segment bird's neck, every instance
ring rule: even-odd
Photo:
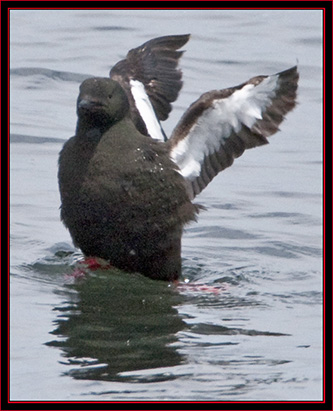
[[[78,117],[76,128],[76,135],[84,137],[95,140],[100,138],[106,131],[112,127],[116,127],[121,120],[127,123],[131,121],[129,112],[126,114],[118,117],[114,117],[113,119],[108,118],[107,120],[101,119],[93,121],[91,118],[83,116]]]
[[[92,140],[97,141],[100,139],[103,134],[111,125],[101,124],[91,124],[91,121],[88,120],[84,118],[79,117],[77,122],[76,131],[76,135],[84,138],[88,140]]]

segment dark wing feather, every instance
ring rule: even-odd
[[[143,84],[145,92],[148,96],[158,120],[162,121],[167,119],[172,109],[171,103],[177,99],[180,90],[182,86],[182,74],[180,69],[178,69],[178,62],[184,51],[178,51],[189,39],[190,35],[176,35],[172,36],[164,36],[148,41],[139,47],[133,49],[128,52],[126,59],[120,61],[110,70],[110,77],[114,80],[120,83],[126,92],[131,106],[132,117],[139,130],[147,135],[147,128],[137,109],[131,90],[131,80],[135,80]]]
[[[247,149],[269,143],[267,138],[279,130],[278,126],[283,121],[284,117],[295,106],[298,77],[297,66],[271,76],[257,76],[238,86],[218,91],[213,91],[203,94],[185,113],[174,130],[169,142],[171,159],[178,165],[181,173],[188,182],[189,191],[192,198],[199,194],[218,173],[232,164],[235,158],[239,157]]]

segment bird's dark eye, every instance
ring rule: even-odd
[[[110,100],[112,98],[112,94],[109,94],[108,97]]]

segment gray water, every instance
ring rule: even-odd
[[[11,133],[10,156],[10,228],[11,232],[10,315],[10,399],[15,400],[213,400],[218,401],[269,400],[322,400],[322,11],[248,10],[12,10],[10,14],[10,121]],[[80,82],[88,76],[107,76],[110,67],[125,56],[128,50],[160,35],[192,33],[181,63],[184,79],[184,87],[164,128],[169,134],[188,105],[205,91],[237,85],[255,75],[276,73],[298,63],[300,72],[299,104],[281,126],[281,131],[270,138],[270,144],[247,152],[212,182],[196,200],[209,209],[201,214],[198,222],[188,227],[183,238],[183,283],[180,287],[113,270],[97,270],[77,283],[69,276],[82,254],[74,249],[69,234],[60,221],[57,179],[57,158],[62,145],[74,132],[76,121],[75,105]]]

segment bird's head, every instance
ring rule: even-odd
[[[126,95],[119,83],[108,78],[88,78],[80,85],[80,92],[77,101],[77,114],[80,120],[92,128],[107,127],[122,119],[127,113],[129,109],[129,103]]]

